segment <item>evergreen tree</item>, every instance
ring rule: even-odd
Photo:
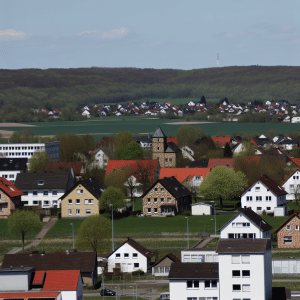
[[[231,148],[228,142],[226,142],[224,149],[224,157],[227,158],[231,158],[233,155]]]

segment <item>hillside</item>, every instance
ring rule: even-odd
[[[77,105],[81,105],[135,101],[146,99],[199,98],[204,95],[209,103],[218,101],[226,96],[232,102],[244,102],[250,100],[275,100],[284,99],[294,102],[300,99],[300,88],[299,84],[300,74],[300,67],[285,67],[281,66],[275,67],[250,66],[248,67],[232,67],[188,70],[190,71],[166,69],[161,70],[149,69],[121,68],[91,68],[69,69],[49,69],[45,70],[35,69],[9,70],[0,70],[0,101],[1,105],[0,116],[22,109],[35,108],[56,108],[60,109],[70,103]]]

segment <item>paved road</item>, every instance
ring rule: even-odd
[[[26,249],[24,250],[29,249],[32,247],[34,248],[40,244],[47,233],[54,225],[58,220],[57,217],[51,217],[51,219],[46,223],[45,224],[43,228],[37,235],[34,241],[24,247]],[[14,248],[6,254],[15,254],[21,251],[22,251],[22,247],[18,247]]]

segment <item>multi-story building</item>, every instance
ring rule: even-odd
[[[13,183],[15,182],[18,173],[25,173],[27,168],[27,158],[0,158],[0,177],[2,177]]]
[[[0,144],[0,155],[7,158],[25,158],[29,159],[33,156],[35,152],[46,152],[49,156],[51,160],[60,160],[60,143],[59,141],[57,142],[35,143],[16,143],[4,144]]]

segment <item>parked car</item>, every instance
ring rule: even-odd
[[[106,288],[102,289],[100,292],[100,296],[116,296],[116,292]]]
[[[161,293],[160,296],[160,300],[170,300],[170,293],[168,292],[163,292],[165,293]]]

